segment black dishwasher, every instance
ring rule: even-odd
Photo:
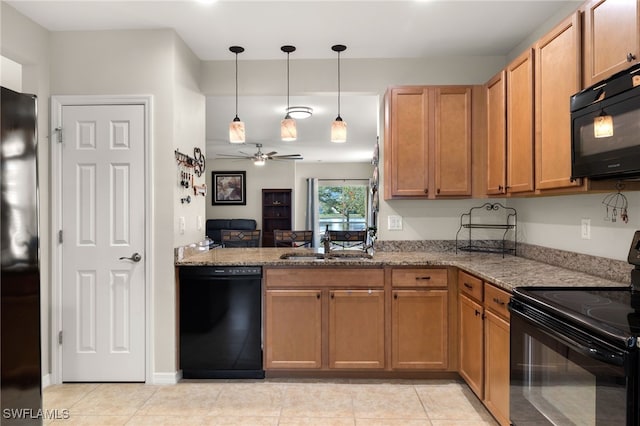
[[[192,379],[223,378],[265,378],[262,363],[262,336],[261,327],[262,315],[261,284],[262,268],[258,266],[229,266],[225,267],[205,266],[181,266],[179,270],[180,289],[179,294],[180,326],[180,366],[183,378]]]

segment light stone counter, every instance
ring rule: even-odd
[[[371,267],[398,266],[455,266],[502,288],[508,290],[520,286],[628,286],[626,284],[519,257],[508,255],[486,254],[470,253],[460,254],[438,251],[376,252],[372,259],[352,259],[304,260],[280,259],[280,254],[293,252],[288,248],[219,248],[205,252],[187,255],[182,259],[176,260],[175,266],[289,266],[328,268],[346,266]],[[296,253],[318,253],[312,249],[295,249]]]

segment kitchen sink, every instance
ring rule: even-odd
[[[339,260],[356,260],[373,259],[372,255],[365,252],[355,251],[348,251],[334,251],[326,255],[323,253],[295,252],[288,252],[280,255],[280,259],[292,260],[309,261]]]

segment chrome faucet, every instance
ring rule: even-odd
[[[331,239],[329,229],[329,225],[326,225],[326,228],[323,236],[321,240],[323,244],[325,257],[329,255],[331,250]]]

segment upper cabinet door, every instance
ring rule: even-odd
[[[535,137],[536,157],[536,189],[541,190],[577,186],[579,182],[571,180],[571,143],[570,96],[580,90],[580,56],[581,48],[580,39],[581,35],[579,14],[577,11],[536,43],[535,55],[535,113],[536,133]]]
[[[528,49],[507,67],[507,193],[513,193],[534,191],[534,151],[533,147],[534,123],[534,111],[533,104],[534,100],[533,85],[533,64],[534,58],[533,49]]]
[[[385,142],[385,163],[385,175],[390,174],[385,181],[385,197],[427,197],[429,184],[428,174],[429,160],[428,140],[430,131],[428,118],[429,104],[429,91],[422,87],[402,87],[391,89],[387,105],[387,119],[386,128],[388,132]]]
[[[640,54],[640,31],[639,0],[592,0],[586,3],[584,11],[585,33],[584,46],[585,50],[584,77],[584,86],[588,87],[638,62]]]
[[[471,196],[471,145],[472,123],[471,119],[472,103],[472,87],[442,87],[435,89],[434,104],[434,136],[435,160],[434,164],[435,172],[435,197],[450,196]]]
[[[505,193],[506,181],[506,72],[503,70],[491,79],[486,85],[487,136],[487,194],[492,195]]]

